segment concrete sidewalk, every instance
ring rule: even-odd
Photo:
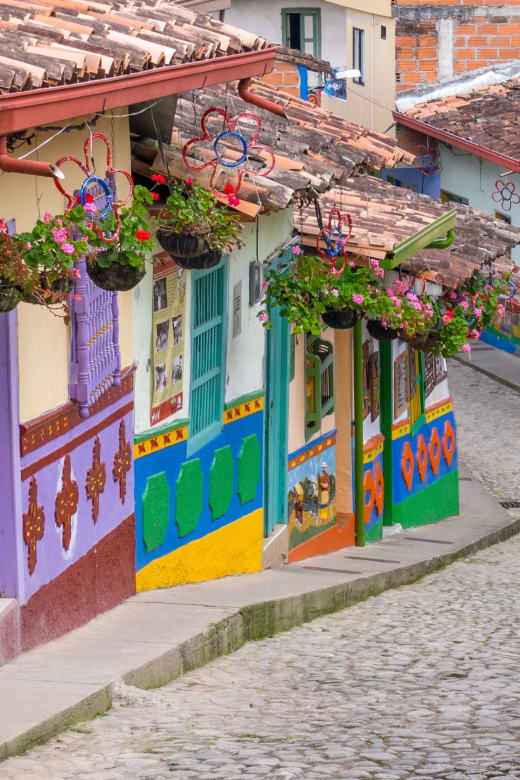
[[[144,688],[157,687],[246,643],[286,630],[324,614],[334,612],[393,587],[409,583],[458,559],[520,532],[520,523],[493,501],[466,469],[461,470],[461,515],[388,537],[365,548],[351,548],[251,575],[240,575],[206,583],[142,593],[67,635],[0,667],[0,760],[46,740],[77,722],[88,719],[110,707],[112,684],[121,676],[126,683]]]
[[[520,358],[483,342],[476,342],[472,347],[471,353],[462,353],[452,358],[453,359],[476,370],[516,391],[520,392]]]

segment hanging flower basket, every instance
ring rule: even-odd
[[[206,252],[209,248],[208,240],[209,231],[203,231],[195,233],[187,232],[176,232],[173,227],[166,224],[160,226],[157,230],[156,235],[157,241],[166,252],[175,259],[180,258],[193,258]]]
[[[439,333],[437,332],[430,331],[412,336],[404,331],[399,331],[399,339],[409,344],[413,348],[419,351],[422,351],[427,353],[432,351],[437,346],[439,339]]]
[[[123,292],[131,290],[139,284],[147,273],[144,267],[126,265],[122,265],[118,262],[113,262],[107,267],[100,266],[95,259],[87,258],[87,273],[91,280],[99,287],[104,290],[114,292],[119,291]],[[103,252],[93,257],[103,256]]]
[[[328,327],[335,329],[348,329],[352,328],[361,320],[364,315],[364,312],[347,308],[342,310],[336,310],[331,308],[326,310],[322,315],[323,323]]]
[[[380,320],[371,319],[367,323],[367,330],[371,337],[379,341],[391,341],[396,339],[399,333],[398,329],[389,328],[384,326]]]
[[[20,294],[15,285],[0,285],[0,313],[6,313],[14,310],[21,299]]]
[[[223,252],[219,249],[209,250],[191,258],[175,256],[173,258],[178,265],[188,270],[207,270],[216,267],[219,263],[222,257]]]

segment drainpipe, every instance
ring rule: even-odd
[[[362,319],[354,327],[353,339],[354,343],[354,411],[355,433],[354,451],[355,495],[355,546],[365,547],[364,498],[363,447],[363,366],[362,343]]]
[[[66,177],[61,170],[53,164],[40,161],[33,161],[9,157],[7,153],[7,137],[4,135],[0,137],[0,170],[9,173],[19,173],[61,179]]]
[[[249,89],[252,80],[250,77],[239,80],[238,91],[239,95],[243,101],[250,104],[286,119],[287,117],[283,108],[283,107],[258,95],[252,93]]]
[[[449,247],[454,242],[455,236],[455,231],[449,230],[446,235],[445,239],[439,239],[432,241],[425,249],[445,249]]]

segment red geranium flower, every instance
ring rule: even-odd
[[[149,232],[141,229],[137,231],[135,235],[136,239],[142,242],[146,241],[151,239],[151,236]]]
[[[230,195],[235,195],[235,191],[234,187],[230,184],[226,184],[224,188],[224,193],[229,196]]]
[[[164,184],[166,181],[165,177],[161,175],[155,174],[151,176],[151,180],[161,184]]]
[[[154,192],[151,192],[152,197],[154,201],[157,201],[159,198],[159,194]]]

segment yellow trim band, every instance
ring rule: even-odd
[[[369,463],[375,460],[375,459],[383,450],[384,446],[384,442],[382,442],[369,452],[363,454],[363,464]]]
[[[426,422],[428,423],[448,413],[453,411],[452,403],[450,401],[435,408],[431,411],[426,413]]]
[[[224,425],[231,423],[237,420],[251,415],[263,410],[264,406],[264,397],[263,395],[249,401],[230,408],[224,411],[223,422]]]
[[[407,422],[392,431],[392,440],[396,440],[410,433],[410,424]]]

